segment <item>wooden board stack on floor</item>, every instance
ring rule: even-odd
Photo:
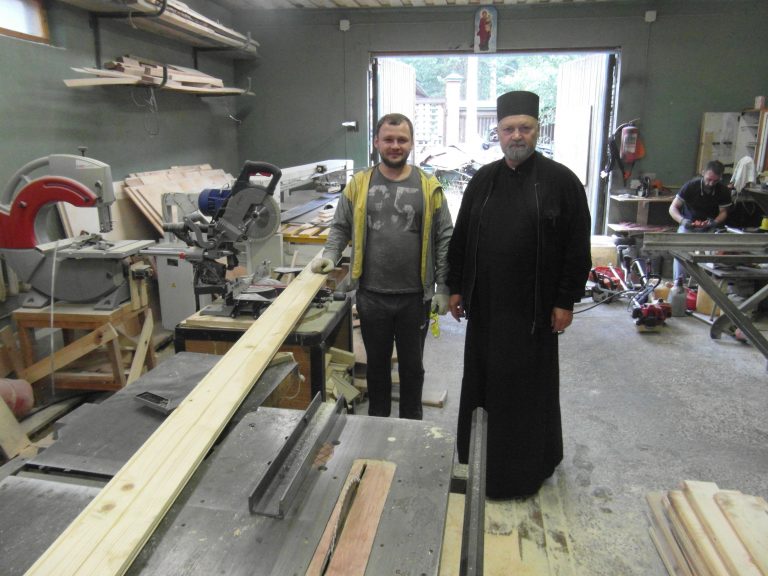
[[[675,576],[768,576],[768,504],[762,497],[747,495],[735,490],[721,490],[716,483],[686,480],[678,490],[648,493],[647,499],[651,512],[650,535],[669,574]]]

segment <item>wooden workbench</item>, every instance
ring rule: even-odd
[[[346,294],[344,300],[335,300],[326,304],[323,308],[310,307],[297,325],[290,333],[279,350],[293,354],[305,382],[296,393],[295,397],[284,398],[278,407],[289,408],[306,408],[315,394],[319,393],[325,398],[325,352],[331,347],[353,351],[352,329],[351,298]],[[207,315],[197,312],[176,326],[174,333],[175,352],[185,351],[224,355],[256,320],[247,316],[235,318]]]

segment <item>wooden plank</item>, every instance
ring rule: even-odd
[[[137,85],[141,83],[141,78],[105,78],[90,78],[68,79],[63,80],[66,86],[74,88],[83,87],[89,87],[115,85]]]
[[[486,501],[484,548],[484,575],[546,576],[550,575],[550,569],[538,496],[521,501]]]
[[[4,326],[0,331],[0,342],[2,350],[0,354],[0,377],[6,376],[12,371],[20,378],[26,379],[26,371],[21,358],[21,354],[15,340],[11,326]]]
[[[685,480],[683,484],[686,496],[710,539],[714,545],[729,572],[741,576],[762,576],[761,572],[752,559],[749,553],[715,501],[713,496],[720,491],[716,483]]]
[[[311,273],[308,265],[241,337],[177,408],[27,572],[27,576],[55,575],[60,576],[114,575],[124,574],[140,550],[262,373],[325,281],[325,275]]]
[[[572,554],[573,546],[570,531],[562,504],[561,494],[563,493],[557,480],[561,477],[557,473],[551,480],[544,483],[538,493],[545,539],[545,543],[551,576],[570,576],[576,572]]]
[[[672,532],[668,519],[665,514],[663,502],[664,492],[651,492],[646,495],[646,500],[651,511],[652,531],[652,539],[670,575],[679,576],[693,576],[692,570]]]
[[[75,396],[61,401],[41,409],[24,419],[20,423],[22,429],[28,436],[33,435],[72,410],[84,402],[84,396]]]
[[[117,339],[118,335],[112,324],[107,323],[57,351],[51,356],[39,361],[27,368],[25,379],[32,383],[36,382],[46,376],[68,365],[72,362],[105,344]]]
[[[749,552],[755,563],[764,575],[768,576],[768,504],[764,498],[756,496],[745,495],[738,491],[722,490],[713,497]]]
[[[668,496],[672,507],[677,514],[681,524],[706,567],[708,572],[714,576],[729,576],[728,571],[689,503],[684,493],[680,490],[670,490]]]
[[[692,572],[697,576],[709,576],[710,573],[688,534],[676,510],[671,504],[669,497],[669,492],[663,496],[662,501],[666,514],[669,519],[672,533],[685,557],[688,564],[691,568]]]
[[[325,575],[330,576],[364,576],[373,542],[395,472],[397,466],[391,462],[371,460],[355,460],[346,482],[317,548],[306,574],[313,576]],[[342,516],[349,505],[350,493],[355,488],[356,492],[344,520]]]
[[[154,229],[158,231],[161,235],[165,233],[162,227],[162,220],[159,221],[152,206],[147,203],[143,196],[129,187],[125,187],[124,191],[126,195],[134,204],[144,216]]]
[[[154,326],[153,317],[150,309],[146,315],[140,336],[136,345],[136,349],[127,380],[125,384],[130,384],[141,376],[147,355],[147,351],[151,345],[151,340]]]
[[[31,442],[19,424],[16,418],[4,400],[0,399],[0,450],[7,459],[13,458],[26,448],[30,446]]]

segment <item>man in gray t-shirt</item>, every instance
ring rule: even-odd
[[[352,244],[351,277],[357,285],[356,303],[367,359],[368,414],[374,416],[389,416],[391,411],[391,377],[393,344],[397,347],[400,393],[399,414],[401,418],[422,419],[421,399],[424,376],[422,357],[431,308],[443,315],[447,312],[448,299],[447,276],[447,251],[453,227],[449,210],[439,183],[434,177],[407,163],[413,144],[413,129],[410,120],[399,114],[388,114],[377,124],[374,145],[381,155],[381,163],[354,175],[340,198],[322,258],[312,262],[312,271],[326,273],[333,269],[351,239]]]
[[[405,180],[397,182],[388,179],[377,169],[372,174],[370,187],[368,191],[365,262],[377,262],[376,266],[366,267],[360,280],[360,286],[368,290],[383,293],[422,293],[422,283],[420,277],[420,258],[423,209],[423,197],[418,170],[413,170]]]

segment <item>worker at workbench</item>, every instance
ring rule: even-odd
[[[539,130],[539,97],[531,91],[508,92],[497,99],[498,135],[504,158],[482,167],[466,187],[449,250],[450,313],[458,320],[464,315],[468,320],[457,436],[459,462],[468,463],[472,412],[482,406],[488,414],[487,445],[486,496],[493,499],[523,498],[536,493],[545,479],[552,475],[563,456],[559,390],[558,336],[572,324],[574,303],[582,299],[590,266],[590,218],[584,186],[569,169],[535,151]]]
[[[373,144],[381,156],[381,162],[373,167],[355,174],[340,197],[322,257],[312,262],[311,269],[315,272],[327,273],[333,270],[348,242],[352,240],[351,279],[357,284],[356,303],[367,359],[367,383],[369,399],[368,415],[388,417],[391,411],[391,379],[393,342],[396,346],[400,381],[399,417],[413,419],[422,419],[423,351],[431,308],[443,316],[448,311],[447,264],[448,246],[453,228],[451,216],[440,184],[435,177],[408,163],[413,144],[413,126],[408,118],[400,114],[387,114],[377,124]]]
[[[692,233],[713,232],[718,228],[724,225],[728,215],[728,209],[732,203],[731,194],[727,186],[721,181],[724,171],[724,165],[717,160],[708,162],[701,176],[691,179],[682,186],[670,206],[669,211],[670,216],[679,224],[678,233]],[[676,258],[673,264],[673,275],[675,280],[683,274],[682,264]]]

